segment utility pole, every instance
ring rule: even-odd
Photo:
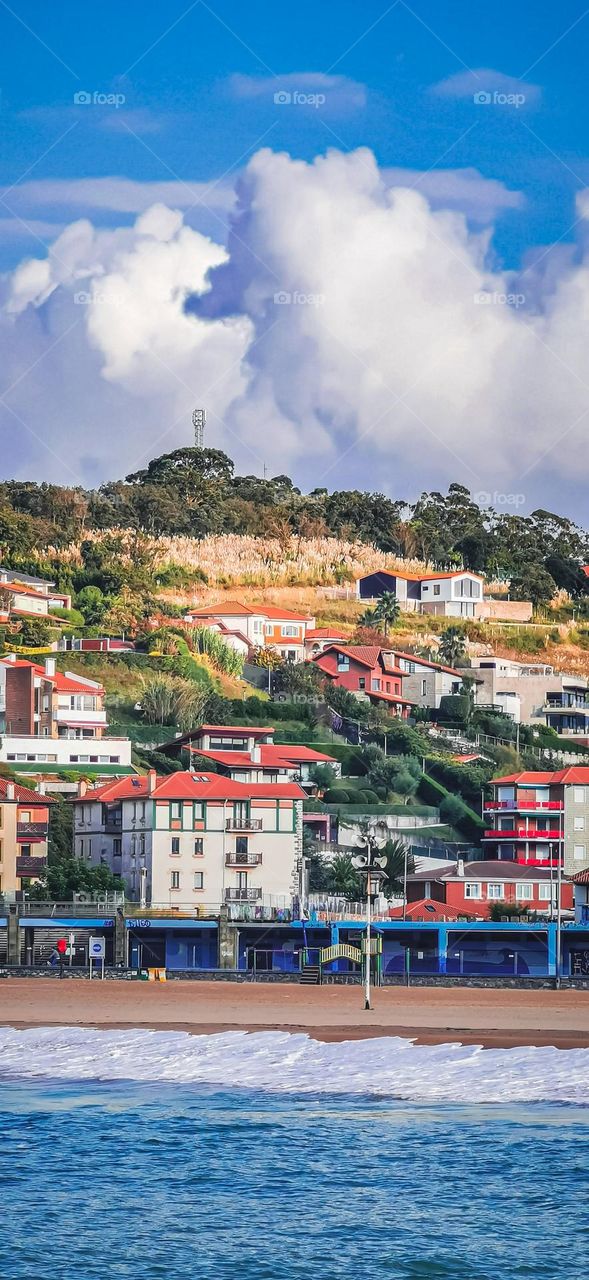
[[[372,901],[373,885],[377,891],[382,881],[387,878],[386,867],[388,858],[377,850],[373,834],[369,832],[366,837],[366,851],[352,858],[352,862],[358,873],[366,878],[366,890],[367,896],[364,977],[364,1010],[371,1011],[371,954],[372,932]]]

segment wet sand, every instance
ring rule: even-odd
[[[365,1011],[360,987],[309,987],[247,983],[174,981],[163,984],[111,981],[83,982],[53,979],[0,980],[0,1024],[16,1027],[69,1026],[121,1029],[183,1030],[197,1035],[215,1032],[277,1030],[306,1033],[320,1041],[339,1041],[385,1035],[403,1036],[424,1044],[453,1042],[481,1044],[486,1048],[553,1045],[560,1048],[589,1047],[589,990],[454,988],[388,988],[375,991],[372,1010]]]

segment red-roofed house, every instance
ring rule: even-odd
[[[214,764],[219,773],[241,782],[273,782],[296,781],[304,785],[309,783],[310,770],[313,765],[330,764],[336,776],[340,776],[341,764],[332,757],[305,745],[273,744],[273,727],[229,726],[218,726],[204,725],[160,746],[160,751],[176,757],[181,749],[188,749],[195,758],[193,768],[199,770],[198,757]]]
[[[551,911],[551,901],[556,905],[557,881],[548,868],[536,866],[524,866],[494,860],[450,863],[444,867],[410,874],[407,879],[408,904],[420,904],[423,910],[426,902],[432,901],[443,904],[444,910],[454,910],[462,916],[469,915],[481,919],[489,919],[493,904],[498,902],[515,903],[530,912],[545,915]],[[573,890],[569,882],[563,881],[561,892],[561,908],[571,912],[573,905]]]
[[[407,719],[412,703],[402,693],[403,672],[397,664],[394,654],[372,645],[351,645],[331,644],[313,660],[317,668],[336,685],[356,694],[362,695],[374,702],[389,707],[392,713]]]
[[[347,636],[339,627],[335,626],[326,626],[319,628],[307,628],[305,639],[305,655],[307,659],[313,658],[322,652],[333,643],[345,643]]]
[[[46,617],[52,607],[71,608],[71,595],[54,591],[54,583],[46,580],[6,569],[0,566],[0,621],[5,622],[12,614],[28,616]]]
[[[314,627],[314,618],[294,612],[284,607],[268,604],[248,606],[240,602],[229,600],[191,610],[185,616],[185,621],[200,626],[216,627],[228,643],[237,648],[245,641],[249,648],[264,647],[274,647],[285,660],[296,662],[305,660],[305,640],[307,629]]]
[[[450,617],[502,618],[523,621],[530,620],[533,611],[531,602],[484,598],[484,577],[469,570],[438,571],[423,573],[414,573],[393,569],[383,569],[364,576],[357,581],[356,587],[359,598],[363,600],[377,599],[385,593],[391,593],[397,596],[402,611],[415,611]]]
[[[147,776],[121,779],[90,791],[82,784],[74,804],[74,853],[95,865],[106,864],[125,881],[127,896],[144,906],[171,907],[197,914],[199,908],[218,911],[221,906],[249,906],[254,919],[256,906],[288,907],[298,893],[302,851],[302,805],[305,793],[297,783],[242,783],[220,775],[203,772],[179,772],[159,778],[152,770]]]
[[[484,802],[484,816],[488,825],[484,835],[486,853],[497,858],[535,865],[557,865],[560,857],[566,875],[572,875],[589,866],[589,767],[574,766],[558,771],[525,771],[493,779],[493,798]]]
[[[54,658],[47,658],[44,666],[11,654],[0,661],[0,713],[3,717],[4,730],[0,743],[0,761],[29,765],[37,763],[76,767],[82,764],[119,764],[129,767],[131,746],[128,739],[111,739],[105,736],[107,728],[104,704],[105,690],[99,683],[73,673],[57,671]]]

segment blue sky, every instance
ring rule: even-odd
[[[226,0],[153,6],[104,0],[99,10],[62,0],[59,5],[28,3],[11,12],[3,5],[0,20],[6,57],[2,77],[2,178],[5,186],[54,179],[123,175],[138,181],[209,181],[235,172],[261,141],[305,160],[330,147],[371,146],[380,164],[415,169],[473,167],[524,195],[520,209],[505,211],[494,234],[499,260],[514,266],[531,245],[572,238],[574,193],[588,182],[586,61],[589,44],[589,17],[580,3],[551,4],[474,6],[467,0],[442,6],[425,0],[412,5],[340,0],[336,6],[303,0],[292,6],[254,0],[246,6]],[[308,71],[343,77],[365,87],[365,94],[333,94],[332,108],[276,109],[271,91],[250,98],[236,92],[234,77],[300,76]],[[471,93],[442,96],[431,87],[481,67],[540,87],[525,107],[487,109],[473,102]],[[1,245],[5,263],[39,247],[20,227]],[[73,94],[84,90],[125,97],[124,105],[75,106]],[[40,192],[33,207],[51,223],[73,206],[43,203]],[[25,204],[6,196],[8,203],[24,211]]]
[[[128,228],[152,202],[185,210],[185,223],[224,245],[231,242],[233,183],[261,147],[309,162],[332,148],[347,154],[369,147],[388,185],[416,186],[436,209],[462,209],[474,234],[486,228],[486,263],[490,271],[516,273],[539,256],[544,290],[551,291],[550,277],[578,261],[584,244],[576,198],[589,184],[587,69],[589,13],[580,2],[474,5],[468,0],[446,3],[339,0],[337,5],[300,0],[296,5],[220,0],[144,5],[132,2],[89,6],[64,0],[57,4],[0,5],[3,50],[0,228],[0,266],[7,274],[28,258],[43,259],[51,242],[71,223],[87,217],[95,230]],[[526,505],[542,497],[549,480],[536,475],[525,487]],[[79,458],[83,479],[100,478],[105,462]],[[23,451],[23,468],[43,468],[31,438]],[[364,484],[376,484],[363,452],[356,473]],[[530,280],[527,306],[536,306],[537,278]],[[345,467],[332,476],[332,484],[350,483]],[[411,472],[403,472],[402,484],[420,489]],[[303,484],[308,479],[304,459],[297,466]],[[478,487],[495,492],[494,477]],[[14,369],[20,378],[23,364],[17,352]],[[39,370],[37,391],[47,391]],[[501,475],[502,492],[512,477]]]

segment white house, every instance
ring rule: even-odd
[[[424,612],[436,615],[456,617],[477,617],[477,607],[483,602],[484,580],[482,576],[467,570],[421,574],[407,573],[395,570],[380,570],[364,576],[357,581],[357,592],[360,599],[375,599],[388,592],[396,595],[402,610]]]
[[[74,805],[74,854],[96,865],[105,864],[124,879],[127,895],[145,906],[167,907],[198,914],[199,910],[210,912],[235,903],[287,907],[298,894],[302,867],[302,805],[305,794],[298,784],[240,783],[213,773],[177,773],[160,778],[153,770],[146,776],[127,778],[87,791],[82,783]]]

